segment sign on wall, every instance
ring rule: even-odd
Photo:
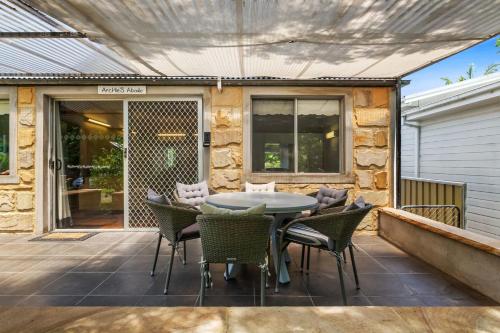
[[[106,95],[111,94],[126,94],[139,95],[146,94],[147,88],[146,90],[146,86],[117,86],[103,85],[99,85],[98,88],[98,94],[102,94]]]

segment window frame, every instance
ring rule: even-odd
[[[0,184],[18,184],[19,180],[17,166],[17,98],[17,87],[0,87],[0,99],[9,99],[9,175],[0,175]]]
[[[338,176],[346,173],[346,164],[345,143],[346,139],[345,122],[345,97],[341,95],[250,95],[250,102],[249,140],[250,150],[249,154],[250,160],[250,170],[251,174],[255,174],[275,176],[285,176],[289,177],[318,175],[323,176]],[[253,100],[288,100],[293,101],[294,107],[294,127],[293,131],[294,139],[294,161],[293,172],[259,172],[253,170]],[[299,117],[298,104],[298,100],[335,100],[339,102],[339,172],[299,172],[299,167],[298,150],[299,152],[298,137],[298,115]]]

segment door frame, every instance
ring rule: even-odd
[[[50,190],[49,194],[52,200],[49,227],[49,231],[68,232],[111,231],[121,231],[126,230],[125,225],[125,214],[124,217],[123,228],[104,228],[100,229],[86,228],[57,228],[56,216],[58,208],[57,183],[58,179],[57,170],[49,168],[50,178]],[[120,101],[124,104],[124,99],[118,98],[103,98],[81,97],[67,98],[62,97],[62,98],[50,98],[49,127],[49,161],[54,160],[57,155],[55,142],[56,138],[55,127],[55,112],[59,111],[58,106],[58,102],[65,101]],[[124,127],[125,129],[125,114],[123,114]],[[125,170],[125,159],[123,164],[124,172]],[[124,174],[124,185],[125,183],[125,172]],[[125,204],[125,198],[124,200],[124,206]]]
[[[49,118],[54,100],[115,100],[138,99],[136,95],[98,95],[98,85],[108,83],[96,81],[95,85],[41,85],[35,86],[35,123],[36,133],[35,160],[35,215],[34,234],[41,234],[53,230],[53,222],[55,218],[52,209],[54,199],[50,189],[52,178],[49,162],[50,154],[48,141],[50,133],[50,126]],[[203,127],[202,132],[211,132],[211,86],[159,86],[145,80],[147,87],[147,94],[140,97],[147,99],[184,96],[185,97],[196,97],[202,99],[202,116],[199,120]],[[202,147],[204,164],[201,170],[204,176],[209,176],[210,147]],[[96,231],[96,229],[56,229],[61,232]],[[128,231],[124,229],[99,229],[99,233],[110,231],[115,232]]]
[[[131,97],[123,100],[124,128],[124,150],[127,152],[124,161],[124,230],[131,231],[139,231],[158,230],[155,228],[131,228],[129,222],[129,207],[128,174],[129,170],[128,165],[129,132],[128,111],[128,103],[138,101],[148,102],[161,101],[197,101],[197,107],[198,147],[197,151],[198,155],[198,181],[203,180],[204,174],[203,131],[204,131],[203,126],[204,123],[203,118],[203,99],[201,96],[177,95],[173,96],[169,96],[141,97]]]

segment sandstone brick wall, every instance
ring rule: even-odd
[[[354,88],[353,93],[354,102],[353,119],[353,141],[354,157],[353,172],[356,177],[352,197],[363,196],[367,202],[371,203],[378,207],[390,206],[391,198],[391,173],[390,132],[390,88]],[[378,210],[374,209],[364,220],[358,229],[370,231],[377,230]]]
[[[345,188],[349,190],[349,202],[361,195],[369,202],[378,207],[388,206],[391,201],[390,182],[391,178],[390,143],[390,88],[353,88],[352,92],[354,109],[352,115],[353,155],[353,174],[356,180],[354,184],[350,183],[344,184],[335,183],[313,184],[277,184],[277,190],[286,192],[307,193],[315,191],[322,186],[337,188]],[[219,191],[238,191],[240,187],[240,180],[243,173],[242,166],[242,87],[226,87],[221,94],[216,89],[212,89],[212,141],[210,171],[210,182],[212,187]],[[377,219],[378,213],[376,209],[364,219],[359,228],[360,230],[371,231],[377,230]]]
[[[17,174],[20,180],[18,184],[0,184],[0,231],[18,232],[34,230],[34,182],[35,172],[34,168],[35,142],[35,89],[30,87],[18,87],[17,128]]]
[[[212,110],[211,127],[210,173],[210,183],[211,187],[220,192],[231,191],[239,191],[241,184],[242,172],[243,136],[242,123],[243,101],[243,91],[241,87],[225,87],[221,93],[214,87],[211,91]]]

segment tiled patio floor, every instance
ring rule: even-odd
[[[195,305],[199,288],[199,272],[200,246],[199,241],[188,242],[188,263],[184,266],[176,258],[168,297],[162,294],[168,250],[165,241],[159,261],[156,277],[149,276],[156,243],[156,234],[145,232],[109,232],[100,234],[81,242],[29,242],[33,236],[19,235],[0,235],[0,305],[35,306],[43,305],[72,306],[190,306]],[[355,236],[354,243],[359,247],[355,253],[360,276],[361,290],[355,290],[350,262],[345,269],[349,305],[428,306],[452,306],[497,305],[493,301],[434,269],[421,261],[406,254],[377,236]],[[342,305],[335,261],[328,253],[311,250],[311,269],[308,275],[299,272],[300,252],[299,247],[291,247],[292,261],[289,266],[292,283],[282,286],[280,294],[274,294],[273,287],[267,290],[267,306],[319,306]],[[224,265],[210,265],[215,287],[207,291],[206,305],[211,306],[251,306],[259,303],[259,273],[255,267],[243,267],[236,280],[226,282],[223,278]]]

